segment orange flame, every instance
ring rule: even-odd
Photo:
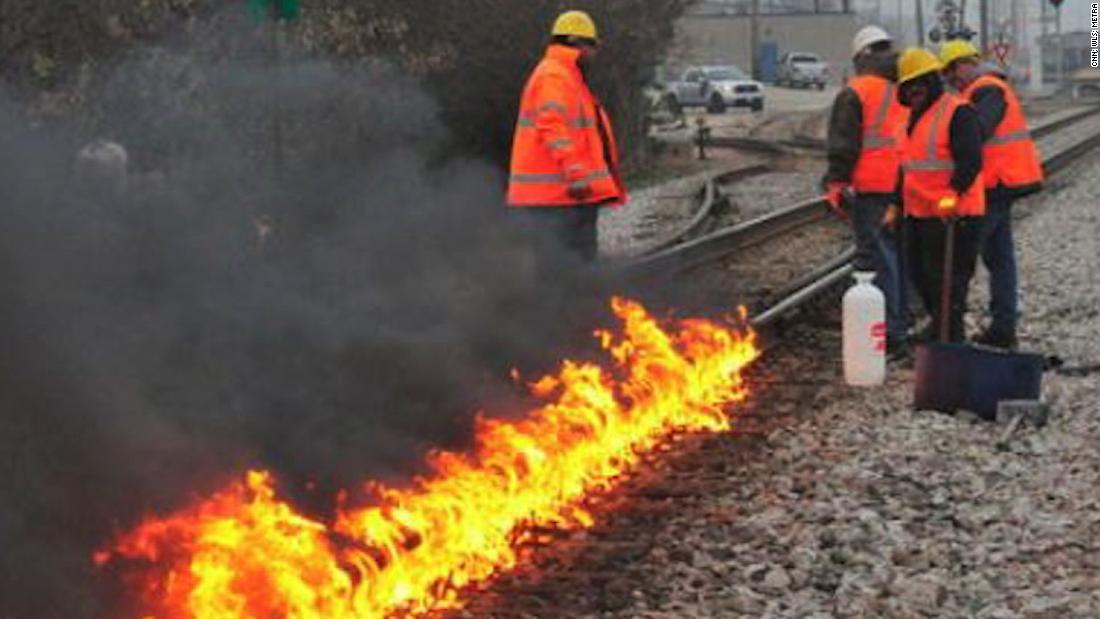
[[[429,457],[433,473],[404,490],[371,484],[380,497],[376,504],[357,508],[342,507],[331,525],[308,519],[276,496],[272,475],[255,470],[246,479],[173,516],[149,519],[93,558],[101,566],[124,558],[126,570],[140,565],[138,598],[149,619],[288,617],[298,619],[375,618],[462,606],[458,591],[514,566],[532,527],[586,528],[594,522],[581,503],[587,493],[610,487],[647,452],[674,432],[726,431],[731,423],[723,407],[747,396],[739,373],[759,355],[754,337],[705,320],[684,320],[667,332],[637,303],[616,297],[611,306],[623,324],[622,335],[596,333],[616,364],[613,370],[566,360],[557,375],[545,377],[530,387],[546,403],[521,420],[478,419],[475,450],[471,454],[436,452]]]

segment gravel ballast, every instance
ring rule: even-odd
[[[653,551],[629,571],[639,576],[631,607],[613,614],[617,617],[1030,617],[1087,618],[1100,616],[1100,376],[1047,376],[1044,395],[1056,414],[1046,429],[1022,428],[1003,450],[995,444],[1002,428],[967,418],[910,410],[913,371],[894,367],[886,387],[865,391],[850,390],[836,383],[807,403],[801,422],[771,434],[763,457],[735,473],[702,504],[668,520]],[[1025,350],[1064,356],[1071,365],[1100,362],[1100,211],[1095,188],[1100,181],[1100,161],[1093,161],[1063,177],[1074,181],[1030,200],[1035,212],[1016,228],[1024,306],[1022,339]],[[974,282],[972,307],[985,305],[985,279]],[[768,412],[766,387],[757,406]]]

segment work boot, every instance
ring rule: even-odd
[[[986,346],[1008,350],[1015,350],[1018,345],[1018,341],[1015,332],[1001,329],[996,329],[991,327],[986,329],[974,338],[973,342],[977,344]]]

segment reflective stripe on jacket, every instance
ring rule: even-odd
[[[960,97],[946,92],[917,121],[906,141],[903,162],[904,175],[903,198],[906,214],[918,218],[939,217],[939,201],[955,194],[951,181],[955,166],[950,146],[950,124],[956,110],[962,105],[969,105]],[[979,216],[985,214],[985,195],[982,177],[980,172],[975,180],[963,195],[959,196],[956,214],[964,216]]]
[[[584,204],[623,203],[625,196],[618,169],[619,157],[610,120],[588,87],[577,64],[580,52],[568,46],[552,44],[531,76],[523,92],[513,145],[507,202],[511,206],[569,206]],[[592,192],[581,201],[568,196],[569,185],[586,183]]]
[[[961,93],[969,102],[976,90],[990,85],[1002,90],[1005,102],[1005,112],[1002,120],[983,147],[983,173],[986,189],[992,189],[1000,185],[1010,188],[1019,188],[1042,183],[1044,179],[1041,161],[1037,148],[1032,139],[1022,107],[1013,90],[1002,79],[992,74],[985,74],[971,82]]]
[[[909,115],[908,110],[897,101],[895,83],[875,75],[864,75],[851,78],[849,85],[860,99],[862,110],[862,148],[850,182],[857,193],[891,193],[897,188],[903,138]]]

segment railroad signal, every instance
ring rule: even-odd
[[[300,0],[248,0],[248,8],[258,20],[271,19],[289,21],[297,18],[300,14],[301,8],[301,4]]]

